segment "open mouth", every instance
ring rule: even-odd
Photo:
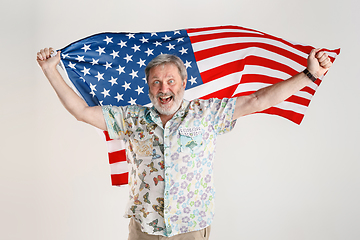
[[[161,96],[160,98],[159,96],[159,100],[162,104],[166,104],[170,102],[173,98],[173,96]]]

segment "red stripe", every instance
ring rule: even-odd
[[[237,43],[225,45],[207,49],[206,50],[202,50],[195,52],[195,57],[197,61],[200,61],[205,59],[211,57],[227,53],[244,49],[255,47],[267,50],[280,55],[284,57],[288,58],[304,66],[306,66],[307,62],[307,59],[289,51],[269,44],[264,43],[260,43],[254,42],[256,43]],[[276,63],[278,62],[273,61]],[[249,54],[251,54],[250,51]]]
[[[299,125],[301,122],[304,116],[305,115],[301,114],[289,110],[285,110],[274,107],[272,107],[270,108],[265,110],[260,113],[264,113],[273,115],[277,115],[285,118]]]
[[[112,140],[109,136],[108,131],[103,131],[103,132],[105,136],[106,141],[108,141]]]
[[[118,150],[120,151],[112,152],[108,152],[109,159],[109,163],[111,164],[119,162],[122,162],[126,161],[126,151],[124,150]]]
[[[126,173],[118,174],[112,174],[111,177],[111,181],[113,186],[122,185],[128,184],[128,177],[129,173],[127,171]]]
[[[261,32],[257,32],[263,34],[261,35],[255,33],[244,33],[238,32],[240,33],[234,32],[225,32],[223,33],[217,33],[205,34],[197,36],[191,36],[190,39],[192,43],[196,43],[202,41],[216,39],[224,38],[237,37],[256,37],[270,39],[275,40],[293,48],[297,49],[297,50],[307,54],[309,54],[312,49],[314,49],[314,48],[310,46],[298,45],[293,44],[283,39],[270,35]],[[235,28],[228,28],[225,27],[221,29],[237,29]],[[187,33],[192,33],[189,29]],[[253,31],[254,32],[253,30],[249,30],[249,31]],[[245,30],[247,29],[243,29],[241,30]]]
[[[202,99],[219,98],[219,99],[226,98],[231,98],[236,89],[238,85],[239,84],[236,84],[229,87],[225,88],[224,88],[218,91],[210,93],[209,94],[202,97],[200,98]]]
[[[242,59],[232,62],[224,64],[206,71],[201,72],[201,77],[204,83],[210,82],[211,81],[228,75],[234,73],[243,71],[245,65],[253,65],[266,67],[271,69],[280,71],[288,74],[292,76],[296,75],[298,72],[291,68],[283,64],[276,62],[272,60],[259,57],[255,56],[249,56],[244,59]],[[263,79],[267,78],[275,80],[277,78],[273,78],[262,75],[251,74],[247,74],[242,76],[241,83],[249,82],[253,82],[255,79],[255,82],[262,82],[262,78]],[[281,80],[279,78],[275,81],[271,81],[272,84]],[[239,81],[240,83],[240,78]]]
[[[218,26],[212,27],[196,28],[192,28],[185,30],[189,33],[194,33],[208,31],[216,30],[221,29],[232,29],[243,30],[255,32],[262,33],[262,32],[252,29],[242,27],[238,26],[234,26],[230,25],[231,26]]]
[[[212,81],[228,75],[236,72],[240,72],[243,71],[244,66],[245,62],[244,60],[238,60],[233,62],[222,65],[200,73],[202,79],[204,83],[210,82]]]

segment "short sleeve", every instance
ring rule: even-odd
[[[235,125],[236,121],[237,120],[233,120],[233,116],[235,108],[236,100],[236,98],[225,98],[221,99],[210,99],[210,106],[209,104],[210,109],[211,119],[212,119],[214,128],[218,135],[220,135],[228,132],[232,130]]]
[[[111,139],[123,139],[124,137],[125,126],[124,115],[124,109],[123,107],[109,106],[103,106],[102,109],[108,132]]]

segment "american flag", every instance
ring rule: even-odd
[[[259,31],[237,26],[218,26],[216,27],[198,28],[159,32],[125,33],[115,33],[109,32],[93,35],[72,43],[61,50],[61,64],[76,91],[90,106],[101,105],[112,105],[121,106],[133,104],[146,105],[150,104],[144,70],[147,64],[156,56],[160,54],[175,54],[184,61],[188,74],[188,81],[184,97],[189,100],[200,98],[204,99],[213,98],[235,97],[250,94],[261,88],[287,79],[305,69],[308,55],[314,47],[285,40]],[[321,82],[322,78],[311,84],[281,103],[262,112],[280,116],[300,124],[311,99]],[[113,140],[109,138],[107,132],[103,132],[108,148],[112,185],[123,185],[128,183],[128,171],[125,150],[125,143],[121,140]],[[333,62],[341,49],[332,50],[325,49]]]

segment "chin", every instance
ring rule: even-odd
[[[177,112],[177,111],[180,107],[183,99],[184,91],[185,90],[179,90],[176,95],[173,95],[171,102],[167,103],[165,106],[159,102],[160,100],[152,94],[150,92],[149,95],[150,99],[152,103],[159,113],[163,115],[172,115]]]
[[[153,104],[159,113],[163,115],[172,115],[177,111],[180,106],[175,106],[174,102],[173,101],[172,106],[166,107],[162,106],[158,103],[156,102],[155,104],[153,101]]]

